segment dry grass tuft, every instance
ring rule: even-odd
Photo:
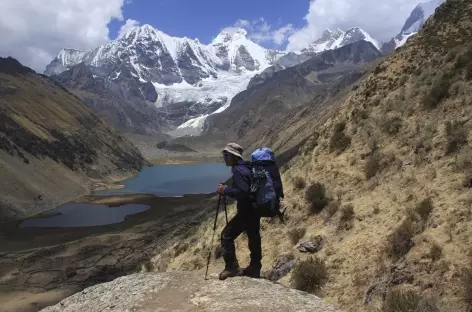
[[[330,151],[331,152],[343,153],[350,145],[351,143],[351,138],[347,136],[344,132],[344,131],[346,127],[346,123],[343,121],[341,122],[340,122],[335,125],[333,134],[331,137],[329,145]]]
[[[468,306],[469,310],[470,309],[472,308],[472,266],[463,269],[461,273],[461,279],[463,294],[463,299]]]
[[[436,261],[440,259],[442,255],[442,247],[436,242],[432,244],[430,251],[430,256],[433,261]]]
[[[456,156],[456,160],[455,165],[457,170],[461,172],[465,170],[466,171],[468,171],[472,169],[472,150],[471,148],[467,146],[468,147],[463,148],[460,153]]]
[[[327,269],[325,264],[322,260],[317,257],[311,257],[306,260],[301,261],[294,267],[293,272],[291,278],[291,283],[294,288],[299,290],[308,292],[313,293],[320,289],[326,282],[328,277]]]
[[[342,207],[340,211],[340,227],[346,229],[348,229],[352,228],[352,222],[355,216],[354,208],[352,204],[347,204]]]
[[[300,240],[300,239],[304,237],[306,233],[306,228],[305,228],[297,227],[299,228],[294,228],[289,231],[288,234],[290,238],[290,240],[293,245],[297,244]]]
[[[309,207],[310,213],[320,213],[323,209],[328,203],[328,198],[326,198],[326,192],[325,187],[323,184],[319,183],[315,183],[311,185],[310,185],[306,191],[305,195],[305,199],[309,202],[310,206]]]
[[[395,229],[390,238],[390,255],[395,261],[406,255],[414,245],[412,239],[415,234],[415,230],[414,225],[410,218],[407,218]]]
[[[445,125],[446,136],[447,138],[446,153],[448,155],[457,152],[463,145],[467,144],[468,138],[468,132],[465,126],[461,123],[456,121],[452,122],[448,121]]]
[[[425,108],[432,109],[436,108],[443,100],[449,96],[449,89],[451,85],[451,79],[450,74],[443,74],[433,79],[433,83],[429,90],[424,94],[422,99],[422,103]]]
[[[395,135],[399,133],[403,125],[403,122],[401,118],[397,116],[393,117],[386,117],[381,119],[380,124],[381,129],[387,134],[391,135]]]
[[[383,312],[441,312],[443,311],[435,298],[424,297],[412,290],[403,291],[399,290],[392,290],[388,292],[388,293],[382,309]]]
[[[380,171],[381,167],[381,154],[378,152],[374,152],[367,160],[364,165],[364,172],[366,179],[369,179],[373,177]]]
[[[422,219],[423,221],[427,221],[434,207],[431,198],[428,197],[422,201],[416,206],[415,210]]]
[[[337,212],[338,211],[341,204],[339,201],[332,201],[325,210],[326,217],[326,221],[327,220],[333,217]]]
[[[302,176],[296,176],[293,180],[293,184],[295,189],[298,190],[304,189],[306,187],[306,183]]]

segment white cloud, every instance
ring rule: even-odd
[[[289,36],[295,32],[295,30],[292,24],[287,25],[277,29],[273,29],[273,26],[267,23],[263,17],[253,21],[244,20],[240,19],[234,24],[234,28],[241,28],[245,29],[248,33],[249,38],[258,43],[267,42],[273,43],[279,46],[286,42]]]
[[[320,37],[323,31],[327,28],[339,28],[346,30],[352,27],[360,27],[364,29],[376,39],[382,41],[387,41],[392,37],[399,33],[403,25],[413,9],[422,0],[311,0],[308,13],[305,17],[306,25],[289,37],[287,51],[297,51],[306,47],[312,42]]]
[[[107,24],[113,19],[123,20],[122,10],[125,0],[109,0],[105,1],[91,0],[61,0],[49,1],[27,0],[0,0],[0,56],[11,56],[17,59],[23,64],[36,70],[42,72],[47,64],[55,57],[62,48],[67,47],[85,50],[92,49],[105,42],[109,39],[109,31]]]
[[[128,19],[124,25],[122,25],[119,31],[118,36],[119,37],[125,34],[130,30],[138,26],[139,26],[140,22],[137,21],[132,19]]]

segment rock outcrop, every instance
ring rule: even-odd
[[[239,311],[250,312],[279,311],[342,312],[333,306],[326,304],[319,298],[313,295],[279,285],[263,279],[252,279],[239,277],[221,281],[214,279],[205,281],[203,275],[199,273],[181,272],[168,272],[164,273],[141,273],[118,278],[111,282],[97,285],[89,288],[66,299],[54,306],[41,310],[43,312],[68,312],[85,311],[89,312],[108,311],[112,312],[125,311],[147,312],[156,311],[222,311],[234,312]]]

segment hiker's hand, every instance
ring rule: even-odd
[[[226,185],[220,184],[219,184],[217,188],[217,193],[221,194],[222,196],[224,193],[224,191],[226,187]]]

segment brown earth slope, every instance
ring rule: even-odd
[[[287,224],[263,222],[263,270],[269,270],[276,259],[289,263],[292,258],[298,265],[287,276],[275,278],[281,283],[296,286],[291,280],[320,282],[316,292],[327,301],[349,311],[468,311],[472,303],[472,273],[470,244],[472,240],[472,147],[470,141],[472,126],[472,2],[464,0],[447,0],[426,23],[421,32],[380,64],[373,73],[366,77],[341,106],[338,113],[316,127],[316,133],[302,149],[300,154],[283,176],[286,189]],[[166,260],[168,269],[199,269],[190,265],[193,257],[203,256],[207,252],[212,223],[211,217],[196,233],[199,244],[185,242],[156,258],[156,264]],[[297,245],[312,240],[320,262],[303,262],[313,255],[299,252]],[[249,258],[245,236],[236,241],[241,265],[246,265]],[[216,262],[221,270],[221,259]]]
[[[39,211],[52,208],[61,203],[87,193],[92,180],[101,181],[108,177],[129,176],[147,164],[139,152],[131,143],[121,136],[75,96],[46,77],[36,73],[11,58],[0,58],[0,216],[0,220],[21,218]]]

